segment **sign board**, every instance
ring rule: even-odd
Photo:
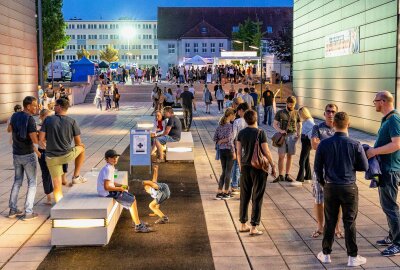
[[[325,37],[325,57],[334,57],[348,55],[352,54],[359,53],[360,49],[359,30],[358,26],[355,28],[349,29],[332,34]]]
[[[147,146],[147,135],[133,135],[133,153],[135,154],[142,155],[146,155],[148,151]]]

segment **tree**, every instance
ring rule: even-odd
[[[77,51],[77,58],[80,59],[83,57],[89,58],[90,56],[90,51],[89,53],[86,49],[82,48],[80,49],[82,50]]]
[[[118,51],[119,50],[115,49],[110,45],[104,50],[99,52],[100,56],[100,59],[105,61],[109,63],[118,61],[119,60]]]
[[[280,31],[278,36],[269,40],[268,45],[268,52],[275,55],[280,61],[292,63],[292,50],[293,42],[292,31],[293,33],[292,25],[289,24],[289,26]]]
[[[262,27],[262,22],[258,20],[257,21],[253,21],[249,18],[239,25],[239,28],[237,32],[234,32],[232,36],[234,41],[235,40],[239,41],[244,43],[233,43],[233,49],[236,50],[244,50],[242,49],[248,50],[250,45],[251,46],[255,46],[259,47],[261,44],[261,39],[263,35],[263,32],[261,31]]]
[[[42,10],[43,16],[42,20],[43,34],[43,48],[44,66],[46,66],[51,60],[52,51],[66,47],[69,40],[69,38],[66,34],[66,24],[65,24],[62,12],[62,0],[42,0]]]

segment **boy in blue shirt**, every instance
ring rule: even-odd
[[[151,232],[151,229],[144,223],[140,221],[138,213],[136,200],[134,195],[128,192],[128,186],[117,183],[114,182],[114,178],[115,166],[118,162],[119,156],[115,150],[108,150],[105,154],[105,159],[107,163],[101,170],[98,177],[97,182],[97,191],[100,197],[112,197],[120,204],[130,212],[135,229],[135,232],[142,233],[146,233]]]

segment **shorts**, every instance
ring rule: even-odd
[[[157,196],[155,200],[156,200],[157,204],[160,204],[169,198],[170,198],[170,191],[168,185],[164,183],[158,183],[159,189],[157,191]]]
[[[312,181],[313,192],[313,196],[315,200],[315,204],[323,204],[324,202],[324,198],[323,189],[320,183],[317,181],[315,172],[313,172],[312,179],[313,183]]]
[[[172,137],[168,135],[164,135],[164,136],[157,137],[157,140],[163,145],[164,145],[168,142],[176,142],[178,141],[172,138]]]
[[[131,207],[135,200],[135,196],[132,194],[128,192],[116,191],[110,191],[108,197],[114,198],[115,200],[125,208],[128,209]]]
[[[72,148],[72,149],[69,153],[61,156],[56,157],[52,157],[46,156],[46,161],[51,177],[53,178],[62,176],[64,173],[63,168],[63,164],[66,164],[76,159],[84,150],[85,149],[81,146],[76,146]]]
[[[278,149],[278,154],[282,154],[295,155],[296,153],[296,143],[298,139],[295,133],[291,133],[286,136],[284,144],[280,147]]]

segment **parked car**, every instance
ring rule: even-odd
[[[62,62],[56,61],[58,62],[49,63],[47,66],[47,70],[48,74],[47,79],[48,82],[52,81],[52,76],[54,76],[54,81],[71,81],[72,74],[70,68],[70,67],[67,62]],[[52,70],[53,67],[53,72]]]

